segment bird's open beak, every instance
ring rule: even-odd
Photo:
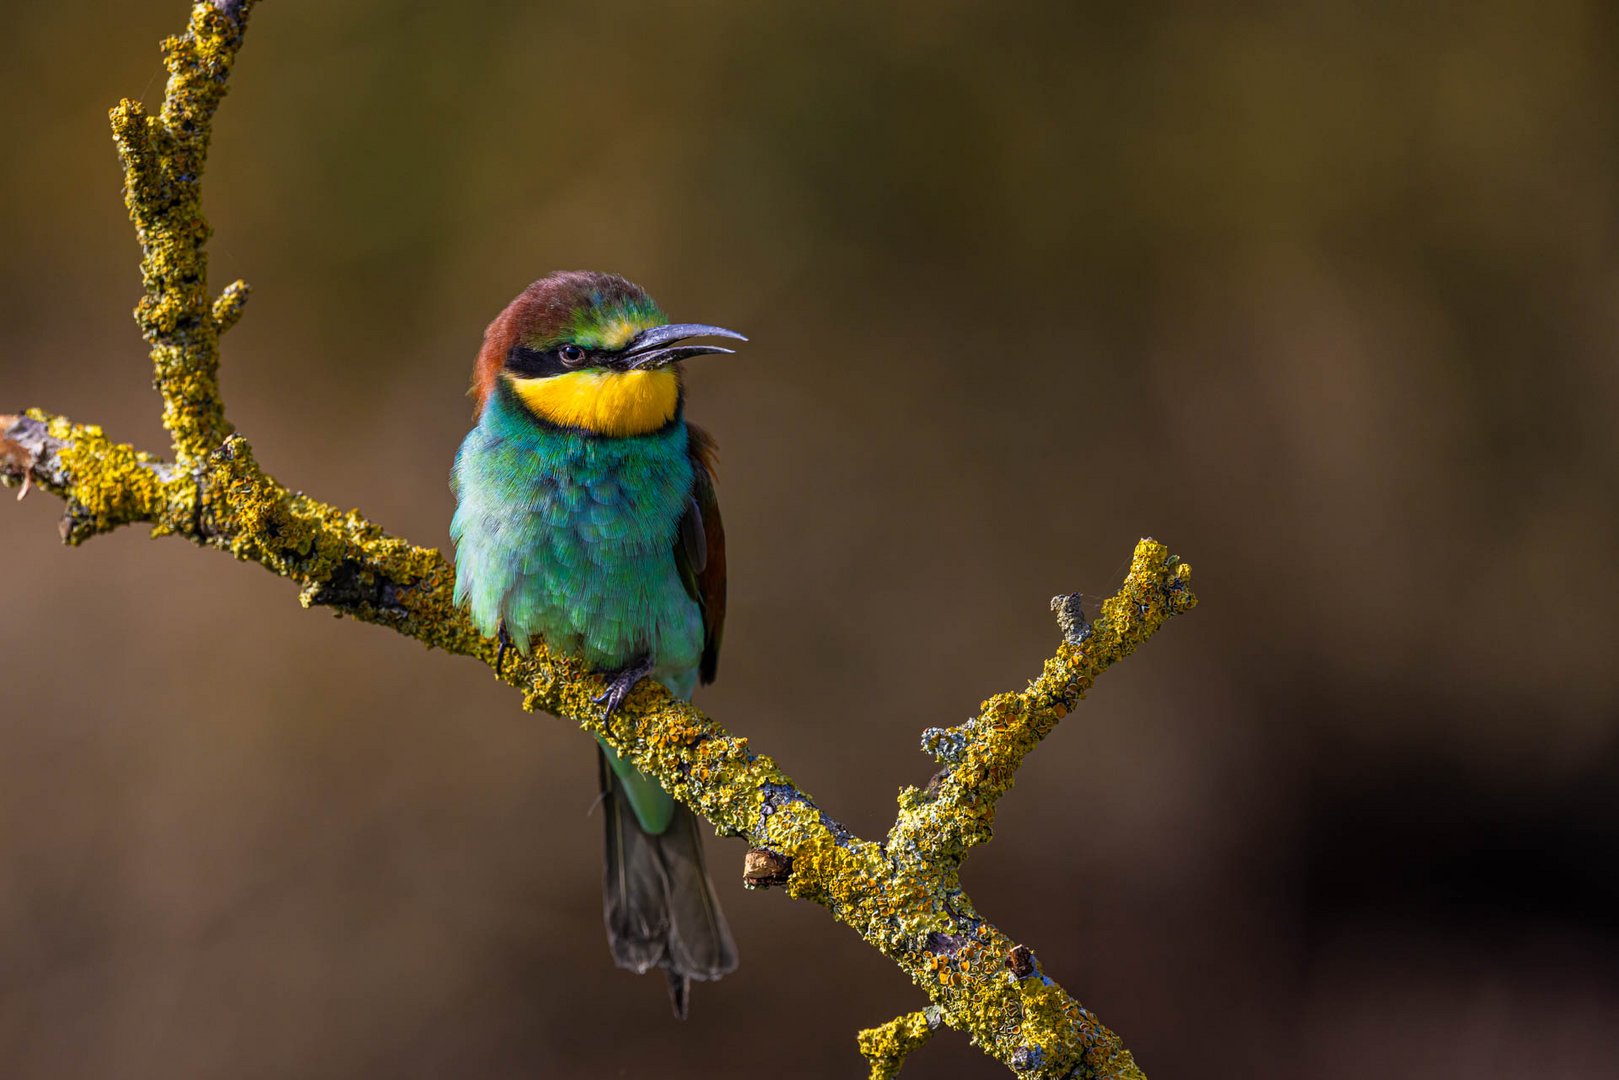
[[[724,328],[702,324],[669,324],[644,330],[634,337],[627,348],[617,359],[616,365],[623,370],[643,370],[661,367],[677,361],[701,355],[734,353],[733,349],[712,345],[675,345],[674,343],[696,337],[721,337],[746,341],[743,335]]]

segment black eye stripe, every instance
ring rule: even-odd
[[[581,363],[566,364],[560,357],[558,348],[540,350],[527,347],[520,344],[512,347],[508,352],[505,365],[507,370],[527,379],[553,376],[579,370]]]

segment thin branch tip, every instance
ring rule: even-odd
[[[211,310],[211,317],[218,334],[223,334],[229,330],[240,320],[251,293],[251,288],[245,280],[238,279],[225,288],[213,304]]]
[[[1077,592],[1053,597],[1050,602],[1050,609],[1055,613],[1063,641],[1071,645],[1080,645],[1092,634],[1092,628],[1083,611],[1083,595]]]
[[[944,1022],[943,1012],[938,1006],[930,1005],[925,1008],[902,1015],[876,1027],[862,1030],[857,1036],[857,1048],[870,1065],[869,1080],[891,1080],[898,1075],[909,1056],[927,1043]]]

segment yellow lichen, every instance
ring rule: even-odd
[[[920,1010],[899,1017],[877,1027],[863,1030],[858,1034],[857,1041],[860,1052],[870,1063],[869,1080],[890,1080],[897,1075],[906,1058],[930,1039],[933,1033],[933,1027],[926,1012]]]

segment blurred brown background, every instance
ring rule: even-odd
[[[1088,16],[1068,5],[278,2],[260,7],[217,131],[207,187],[215,286],[246,276],[255,296],[225,349],[230,414],[278,476],[423,542],[447,545],[449,461],[469,419],[466,380],[483,325],[526,282],[558,266],[618,270],[647,285],[672,314],[749,332],[746,356],[693,365],[690,413],[720,437],[733,595],[721,681],[699,701],[778,760],[837,817],[869,836],[887,827],[897,787],[929,775],[917,736],[1030,675],[1054,642],[1050,594],[1110,591],[1137,536],[1157,534],[1193,564],[1203,605],[1107,678],[1030,762],[966,879],[981,907],[1125,1038],[1152,1077],[1612,1076],[1619,1053],[1619,681],[1615,677],[1619,460],[1619,62],[1612,4],[1247,5],[1214,15],[1191,3]],[[671,1022],[660,984],[613,970],[601,934],[590,740],[548,717],[529,716],[477,666],[298,606],[285,583],[219,555],[129,530],[71,551],[57,545],[55,500],[0,506],[6,601],[0,646],[0,1074],[9,1077],[744,1076],[763,1054],[789,1076],[858,1076],[853,1033],[921,1002],[899,973],[818,908],[739,888],[740,845],[710,850],[745,965]],[[157,40],[184,19],[182,0],[7,6],[0,46],[0,407],[44,405],[159,450],[158,409],[130,312],[139,283],[104,112],[121,96],[161,95]],[[916,1078],[1003,1075],[951,1032],[913,1059]]]

